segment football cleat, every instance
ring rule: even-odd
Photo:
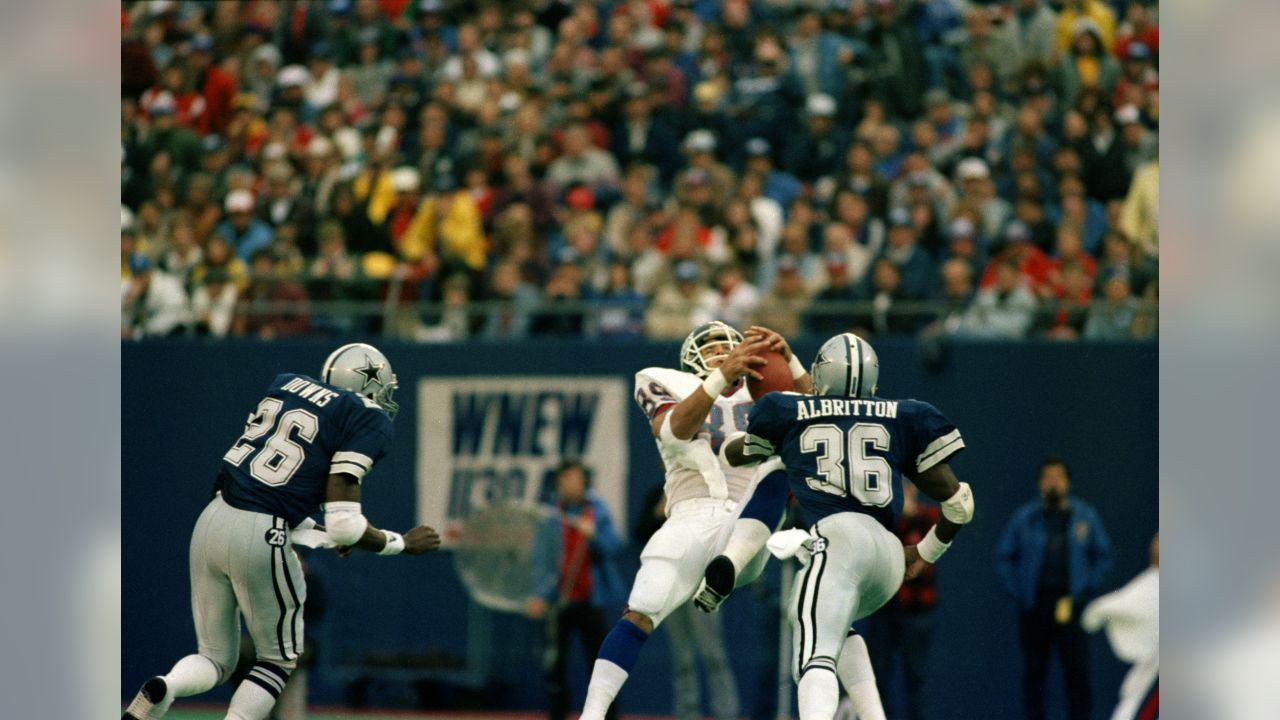
[[[162,677],[157,676],[147,680],[123,714],[122,720],[158,720],[164,712],[164,708],[160,708],[160,714],[152,714],[155,709],[165,703],[168,692],[167,684]]]
[[[693,600],[696,607],[706,613],[716,612],[733,591],[735,580],[735,571],[732,563],[727,556],[721,555],[713,559],[707,567],[704,577]]]

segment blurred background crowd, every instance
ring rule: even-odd
[[[531,1],[385,0],[174,2],[158,0],[122,4],[121,337],[380,335],[421,342],[556,336],[680,338],[705,319],[764,324],[790,336],[855,330],[868,335],[1115,340],[1155,336],[1158,289],[1158,17],[1155,3],[1093,0],[978,2],[962,0],[535,0]]]

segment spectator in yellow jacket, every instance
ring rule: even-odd
[[[426,195],[404,227],[390,227],[390,234],[401,258],[410,262],[416,262],[430,255],[437,257],[444,265],[476,271],[483,270],[486,260],[486,242],[479,208],[465,188]],[[396,191],[403,193],[416,193],[420,178],[416,169],[403,167],[392,172],[392,184]],[[398,221],[397,212],[393,209],[387,219],[394,224]]]
[[[1116,19],[1113,11],[1103,0],[1066,0],[1057,20],[1057,40],[1056,44],[1059,58],[1065,56],[1072,45],[1075,35],[1075,24],[1078,19],[1085,17],[1092,19],[1096,24],[1101,41],[1103,54],[1110,54],[1115,46]]]

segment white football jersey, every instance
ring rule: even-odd
[[[655,439],[666,470],[665,490],[668,510],[677,503],[687,499],[708,497],[729,500],[740,505],[746,500],[757,472],[755,467],[733,468],[721,462],[718,453],[724,439],[735,432],[745,430],[753,400],[744,382],[739,382],[715,400],[703,428],[688,441]],[[701,392],[702,379],[691,373],[665,368],[646,368],[635,375],[635,399],[650,420],[664,409],[681,401],[694,392]]]

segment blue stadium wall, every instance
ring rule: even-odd
[[[928,399],[962,428],[968,447],[952,464],[976,489],[979,516],[939,566],[940,603],[933,656],[936,678],[928,697],[937,717],[1018,718],[1021,669],[1014,608],[998,585],[991,553],[1005,521],[1017,506],[1035,497],[1037,463],[1050,452],[1071,460],[1075,492],[1097,506],[1114,543],[1117,561],[1107,584],[1115,588],[1146,566],[1148,542],[1158,527],[1158,369],[1155,344],[963,344],[951,346],[941,366],[926,366],[913,340],[880,340],[882,394]],[[315,372],[332,346],[323,342],[123,344],[122,349],[122,516],[123,520],[122,697],[194,647],[187,577],[187,542],[219,462],[266,385],[279,371]],[[334,557],[312,553],[314,570],[325,582],[328,610],[319,630],[322,666],[374,652],[428,655],[443,664],[461,663],[466,654],[470,602],[446,553],[420,558]],[[417,408],[411,380],[423,376],[525,375],[617,375],[628,380],[639,367],[673,364],[678,347],[661,343],[609,344],[547,341],[513,345],[384,346],[403,384],[395,447],[365,490],[365,512],[381,525],[402,529],[414,523]],[[754,591],[738,593],[721,613],[746,716],[772,717],[776,692],[777,618],[777,563]],[[528,709],[543,708],[539,628],[519,617],[492,615],[491,685],[480,693],[438,684],[420,687],[437,707]],[[667,642],[659,629],[620,698],[625,713],[670,714],[671,678]],[[646,493],[661,480],[654,448],[637,409],[630,421],[629,513],[634,517]],[[1125,668],[1114,659],[1101,636],[1092,639],[1096,718],[1108,717]],[[412,707],[416,696],[405,684],[375,681],[365,688],[364,699],[374,705]],[[344,703],[347,684],[322,673],[313,675],[313,702]],[[574,704],[580,707],[587,662],[575,648]],[[629,547],[623,569],[633,574],[640,548]],[[816,343],[798,343],[800,357],[812,357]],[[225,687],[210,697],[228,697]]]

